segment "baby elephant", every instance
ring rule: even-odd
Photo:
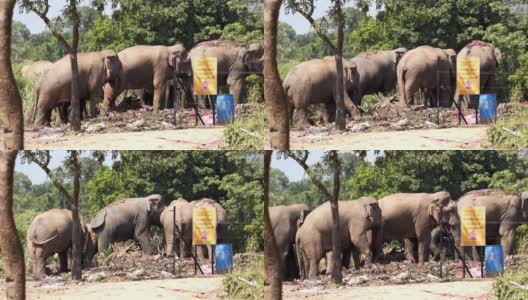
[[[29,227],[27,233],[27,252],[30,258],[31,264],[30,268],[35,277],[39,278],[45,276],[45,264],[47,259],[56,253],[59,253],[60,268],[60,272],[68,272],[68,251],[72,246],[72,238],[73,222],[71,210],[65,209],[52,209],[35,217]],[[83,258],[83,266],[89,266],[89,260],[93,257],[94,247],[88,228],[84,223],[82,217],[80,217],[81,225],[81,242]]]

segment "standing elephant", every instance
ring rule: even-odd
[[[464,207],[483,206],[486,208],[486,244],[498,244],[502,245],[504,256],[513,254],[513,250],[515,241],[515,231],[517,227],[523,223],[528,222],[528,192],[519,193],[512,193],[489,189],[468,192],[459,199],[457,203],[459,211]],[[464,252],[468,258],[476,259],[467,246]]]
[[[387,94],[396,88],[397,80],[397,67],[399,62],[403,56],[408,50],[405,48],[398,48],[398,49],[387,51],[378,51],[361,53],[350,60],[356,64],[359,78],[357,89],[357,95],[354,99],[358,105],[361,105],[363,96],[378,93]]]
[[[68,272],[68,251],[72,246],[72,238],[73,222],[71,210],[66,209],[52,209],[36,216],[31,223],[27,232],[27,251],[31,264],[31,272],[37,277],[41,277],[45,276],[45,264],[47,259],[56,253],[59,255],[60,268],[60,272]],[[88,267],[95,249],[87,227],[80,215],[81,229],[82,262],[84,267]]]
[[[483,94],[496,93],[496,72],[501,62],[502,58],[501,50],[488,43],[480,41],[473,41],[462,49],[459,53],[456,59],[467,58],[480,58],[480,93]],[[478,107],[479,95],[474,95],[470,96],[469,107],[474,108]]]
[[[96,101],[103,98],[103,86],[106,82],[113,86],[119,85],[118,75],[121,71],[122,67],[116,52],[112,50],[103,50],[99,52],[78,53],[77,57],[78,67],[78,92],[81,108],[86,101],[91,100],[91,113],[94,114]],[[40,78],[35,95],[36,115],[36,125],[49,125],[51,116],[51,112],[53,108],[63,105],[69,105],[71,98],[71,83],[72,77],[69,55],[62,58],[49,67],[48,71]]]
[[[153,91],[153,111],[157,113],[162,104],[166,103],[169,86],[169,81],[175,76],[190,76],[190,62],[188,58],[186,49],[181,44],[176,44],[172,46],[151,46],[139,45],[130,47],[119,52],[119,58],[122,64],[122,70],[119,74],[121,84],[117,86],[107,85],[104,88],[104,95],[103,112],[108,113],[111,108],[115,105],[115,100],[119,94],[125,90],[142,89]]]
[[[269,207],[270,218],[274,236],[276,241],[283,269],[283,278],[284,280],[296,278],[298,276],[297,261],[294,249],[295,238],[298,228],[303,224],[304,220],[311,210],[310,206],[307,204],[292,204],[294,205]]]
[[[183,198],[178,199],[173,201],[166,207],[161,214],[160,220],[164,230],[164,237],[166,245],[165,252],[167,256],[172,256],[175,249],[178,257],[189,257],[190,255],[192,243],[192,229],[193,205]],[[182,237],[176,231],[176,238],[174,238],[174,223],[182,234]],[[175,208],[175,216],[173,211]],[[175,218],[175,223],[174,222],[174,216]]]
[[[355,267],[359,269],[360,261],[360,252],[366,257],[366,263],[370,264],[372,260],[372,256],[371,245],[368,238],[369,232],[371,232],[377,253],[381,253],[381,236],[382,212],[375,198],[371,197],[363,197],[353,201],[339,201],[339,206],[340,236],[343,266],[348,266],[350,263],[350,255],[352,252],[354,259]],[[326,202],[312,211],[305,219],[304,225],[297,230],[296,241],[299,255],[302,259],[304,263],[304,272],[301,274],[308,274],[309,279],[317,277],[319,273],[318,266],[320,260],[325,257],[326,253],[332,250],[332,220],[330,203]]]
[[[200,43],[191,49],[189,56],[192,60],[203,57],[214,57],[217,59],[218,87],[225,86],[229,86],[229,93],[233,95],[235,104],[236,105],[240,103],[244,79],[250,75],[255,74],[261,75],[263,71],[263,60],[264,50],[262,44],[256,43],[246,46],[237,46],[228,42],[214,40]]]
[[[430,252],[431,232],[437,225],[442,224],[456,226],[459,222],[456,204],[451,198],[449,192],[438,192],[433,194],[425,193],[399,193],[390,195],[378,201],[383,213],[383,241],[388,242],[394,240],[406,240],[406,250],[408,255],[413,253],[410,240],[416,239],[418,243],[418,259],[420,263],[425,262],[429,260]],[[414,257],[408,257],[409,260],[414,261]],[[459,241],[459,237],[455,235],[455,240]]]
[[[414,104],[414,94],[420,89],[426,93],[426,98],[429,99],[432,105],[436,106],[436,102],[433,100],[437,98],[438,87],[440,90],[440,106],[445,107],[451,107],[454,98],[456,79],[456,52],[451,49],[445,49],[435,48],[428,46],[421,46],[407,52],[402,58],[397,68],[397,75],[400,92],[400,104],[406,106]]]
[[[208,198],[201,198],[203,199],[191,201],[192,208],[209,207],[214,207],[216,210],[216,218],[217,224],[216,228],[217,232],[217,244],[224,243],[227,241],[228,225],[228,220],[227,215],[225,210],[219,203],[212,199]],[[199,259],[210,258],[212,254],[211,247],[201,246],[197,246],[197,252],[196,254]]]
[[[24,65],[21,70],[22,77],[27,80],[30,81],[35,81],[39,79],[41,75],[45,73],[53,64],[52,62],[45,60],[39,60],[27,65]]]
[[[283,87],[290,104],[290,119],[293,123],[294,110],[296,112],[300,127],[308,125],[308,113],[307,109],[310,104],[324,104],[326,107],[326,111],[331,112],[335,111],[336,99],[337,94],[336,87],[337,76],[336,69],[336,64],[333,57],[329,57],[322,59],[315,59],[304,62],[297,65],[290,70],[283,82]],[[346,111],[352,115],[356,108],[354,98],[357,93],[357,86],[359,78],[356,64],[351,61],[343,60],[344,88],[344,102]],[[329,113],[327,122],[333,122],[334,114]]]
[[[158,194],[154,194],[143,198],[130,198],[114,202],[108,205],[104,208],[95,216],[90,225],[96,240],[96,245],[98,252],[103,251],[108,248],[111,243],[126,241],[130,239],[136,240],[146,255],[152,255],[154,252],[150,243],[149,232],[150,234],[150,226],[155,225],[160,225],[160,215],[164,208],[164,204],[162,196]]]

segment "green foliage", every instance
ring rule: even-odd
[[[21,241],[24,251],[26,251],[27,247],[27,231],[32,221],[39,213],[39,212],[31,210],[27,210],[20,213],[15,214],[15,223],[20,241]]]
[[[519,108],[509,118],[497,120],[495,123],[491,124],[487,130],[488,139],[491,147],[495,149],[506,149],[519,150],[528,148],[528,128],[526,125],[526,121],[528,117],[528,107],[519,104]]]
[[[238,117],[231,123],[227,125],[224,131],[225,142],[226,144],[225,148],[236,150],[254,150],[263,149],[264,140],[264,133],[266,125],[265,106],[258,104],[252,104],[248,112]]]
[[[525,255],[528,255],[528,224],[523,224],[516,229],[515,235],[516,239],[514,253]]]
[[[520,300],[528,298],[528,291],[513,285],[512,282],[522,285],[528,284],[528,271],[526,268],[523,270],[514,272],[508,271],[504,275],[497,278],[495,280],[493,283],[493,288],[495,296],[499,299]]]
[[[37,82],[35,81],[30,81],[23,78],[21,73],[21,69],[23,64],[16,64],[12,66],[15,79],[16,80],[18,89],[22,98],[23,112],[26,120],[30,120],[31,115],[34,109],[35,103],[34,99],[35,95],[35,90]]]
[[[233,299],[247,299],[252,300],[263,299],[264,295],[264,256],[259,254],[253,254],[242,263],[236,266],[233,271],[227,274],[222,281],[226,298]]]

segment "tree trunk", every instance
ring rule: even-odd
[[[265,0],[264,4],[264,92],[266,105],[268,109],[268,124],[270,144],[272,149],[289,150],[289,106],[282,84],[278,70],[277,63],[277,40],[278,18],[282,0]]]
[[[264,152],[264,210],[265,238],[264,252],[265,254],[265,277],[264,300],[282,300],[282,285],[280,259],[276,242],[271,224],[269,213],[269,193],[270,171],[270,166],[272,153],[271,149]]]
[[[329,163],[333,164],[334,168],[334,187],[333,196],[330,200],[332,216],[332,255],[333,265],[331,277],[332,277],[332,282],[337,284],[341,284],[342,282],[341,246],[339,222],[339,213],[338,204],[340,189],[340,174],[341,172],[338,155],[336,150],[331,150],[330,155],[331,160]]]
[[[336,87],[337,91],[336,98],[336,116],[335,120],[336,124],[336,129],[342,131],[346,130],[346,120],[345,115],[344,94],[345,92],[344,87],[343,64],[343,32],[344,22],[342,9],[340,0],[336,1],[336,15],[338,19],[338,37],[336,51],[335,55],[336,65],[337,78]]]
[[[71,91],[72,89],[71,100],[72,115],[71,118],[71,129],[74,131],[81,131],[81,108],[79,96],[78,85],[78,71],[77,54],[78,50],[79,30],[79,26],[80,22],[77,10],[76,0],[70,0],[70,6],[71,14],[73,19],[72,38],[72,46],[70,50],[70,57],[72,74]],[[94,100],[92,99],[86,99],[89,100]]]
[[[19,150],[23,149],[23,112],[21,99],[13,74],[11,64],[11,29],[13,9],[15,4],[15,0],[0,1],[0,104],[2,125],[3,145],[3,149],[10,150]]]
[[[73,221],[72,236],[72,280],[82,280],[81,261],[81,233],[78,201],[79,197],[80,187],[80,168],[78,160],[78,151],[71,151],[74,174],[73,191],[73,196],[71,205],[72,217]]]
[[[0,151],[0,186],[2,187],[0,190],[0,253],[2,253],[5,266],[6,295],[8,300],[21,300],[25,299],[25,266],[24,253],[15,225],[12,208],[13,200],[13,182],[14,168],[17,151]]]

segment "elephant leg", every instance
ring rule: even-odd
[[[160,110],[161,106],[161,103],[165,102],[164,101],[165,93],[167,84],[167,80],[160,80],[159,82],[155,82],[154,85],[153,107],[153,112],[156,113]]]
[[[92,118],[96,118],[98,114],[97,109],[97,100],[95,99],[90,99],[90,112],[89,117]]]
[[[324,108],[324,110],[322,110],[323,121],[327,124],[330,124],[335,122],[336,106],[336,104],[332,102],[331,103],[327,103],[320,107]]]
[[[350,270],[351,254],[351,250],[346,250],[342,252],[342,267],[343,267],[348,270],[349,268]]]
[[[423,263],[429,261],[430,251],[431,234],[430,231],[427,231],[418,236],[418,255],[419,263]]]
[[[107,114],[108,114],[110,110],[114,108],[115,104],[115,99],[116,99],[118,94],[120,94],[108,83],[106,83],[103,87],[104,96],[103,99],[103,103],[101,113],[106,115]]]
[[[37,247],[35,250],[34,269],[34,276],[38,278],[44,277],[46,275],[45,270],[45,264],[47,257],[41,247]]]
[[[68,272],[68,250],[66,250],[60,253],[59,254],[59,259],[60,267],[59,272],[62,273]]]
[[[501,245],[503,249],[504,256],[505,256],[513,254],[513,248],[515,240],[515,229],[511,229],[503,233],[501,233]]]
[[[308,113],[306,108],[297,108],[295,111],[296,114],[297,124],[300,130],[308,126],[309,124],[308,117]]]
[[[333,258],[333,253],[334,252],[330,251],[326,253],[325,257],[326,267],[325,274],[327,275],[332,274],[332,271],[334,267]],[[320,272],[323,270],[319,269]],[[318,266],[319,268],[319,265]]]
[[[359,270],[361,263],[360,252],[358,248],[354,246],[351,251],[352,256],[354,263],[354,268],[357,270]]]
[[[229,84],[229,93],[233,95],[234,99],[235,106],[239,104],[241,99],[242,87],[243,83],[243,79],[238,79]]]

